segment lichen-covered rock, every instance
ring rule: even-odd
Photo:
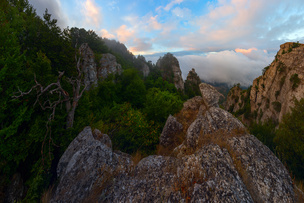
[[[98,67],[98,78],[102,79],[102,80],[108,77],[109,74],[116,74],[116,73],[120,74],[122,73],[122,69],[121,65],[117,63],[116,58],[115,56],[109,53],[105,54],[102,54],[102,56],[99,63],[100,63],[100,67]]]
[[[132,164],[130,157],[122,156],[116,153],[113,153],[112,149],[107,146],[98,140],[95,140],[90,127],[86,127],[71,143],[59,161],[57,169],[57,174],[59,178],[59,183],[56,189],[55,194],[52,198],[51,202],[78,202],[82,201],[90,195],[94,188],[94,186],[104,179],[101,172],[105,169],[110,173],[117,170],[119,168],[122,172],[127,170]]]
[[[247,187],[254,196],[254,199],[259,202],[294,202],[294,192],[291,179],[288,172],[284,166],[280,161],[266,146],[261,143],[258,139],[251,135],[246,135],[241,137],[234,137],[229,140],[229,144],[234,153],[236,159],[241,161],[242,167],[247,176],[247,184],[249,184]]]
[[[160,156],[154,155],[144,158],[135,167],[130,156],[121,152],[114,152],[105,143],[109,142],[107,137],[99,139],[101,133],[96,129],[93,136],[90,127],[85,128],[72,142],[60,160],[58,166],[59,183],[51,202],[295,202],[294,191],[291,179],[285,167],[271,151],[252,135],[247,134],[241,122],[224,110],[217,107],[217,99],[209,95],[213,90],[207,94],[211,99],[201,98],[205,101],[198,106],[202,99],[198,97],[190,101],[183,107],[196,112],[196,118],[187,129],[185,141],[173,150],[170,156]],[[167,131],[179,133],[181,125],[175,117],[169,116],[166,126]],[[171,133],[169,139],[165,139],[164,143],[170,142]]]
[[[169,115],[169,116],[164,127],[160,137],[160,144],[165,147],[168,147],[173,145],[176,141],[176,135],[177,135],[182,132],[183,128],[182,124],[177,121],[176,118],[171,115]]]
[[[199,85],[202,96],[203,100],[204,98],[205,105],[209,106],[207,107],[213,107],[211,106],[218,107],[219,107],[218,102],[220,98],[221,97],[225,97],[222,94],[217,91],[214,87],[210,85],[205,83],[202,83]]]

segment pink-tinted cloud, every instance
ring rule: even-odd
[[[238,48],[234,50],[236,51],[235,52],[244,54],[245,55],[250,54],[253,50],[257,51],[257,48],[244,49]]]
[[[116,36],[110,33],[105,29],[102,29],[100,32],[100,34],[103,38],[114,39],[115,37]]]
[[[132,28],[127,28],[127,26],[125,25],[120,26],[116,31],[116,34],[118,39],[120,42],[125,43],[135,38],[134,34],[135,34],[134,30],[130,29]]]
[[[83,15],[85,16],[85,20],[87,24],[96,26],[96,27],[100,25],[102,20],[101,9],[95,2],[95,0],[86,0],[83,5],[84,7],[82,11]]]

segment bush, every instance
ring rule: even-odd
[[[282,111],[281,110],[281,103],[277,101],[273,102],[272,103],[274,110],[276,110],[278,112]]]
[[[304,179],[304,100],[303,98],[299,101],[295,99],[295,106],[291,109],[291,113],[288,113],[284,116],[274,139],[275,144],[277,145],[276,150],[282,161],[287,164],[288,167],[297,178]]]
[[[292,90],[295,90],[298,86],[300,82],[300,80],[298,76],[298,74],[294,74],[290,77],[290,81],[294,84],[292,84]]]
[[[271,120],[269,120],[262,124],[260,121],[260,123],[256,123],[256,122],[251,125],[249,129],[251,134],[255,135],[261,142],[267,146],[274,152],[276,146],[273,140],[275,136],[275,123]]]
[[[183,103],[181,99],[175,94],[173,94],[167,91],[162,91],[157,88],[151,88],[148,92],[146,97],[146,101],[144,109],[144,112],[147,113],[147,117],[151,120],[153,120],[160,123],[164,123],[169,115],[172,114],[172,115],[180,111],[182,107]]]

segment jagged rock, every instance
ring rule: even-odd
[[[170,146],[176,142],[176,135],[177,135],[182,132],[183,128],[182,124],[177,121],[176,118],[171,115],[169,115],[169,116],[164,127],[160,137],[160,144],[165,147],[169,147]]]
[[[84,83],[87,85],[87,89],[91,89],[89,88],[93,85],[97,85],[97,80],[98,82],[97,75],[97,71],[96,66],[94,53],[87,43],[84,43],[80,46],[79,51],[80,55],[81,53],[82,58],[81,63],[82,71],[84,74]]]
[[[14,174],[9,185],[8,186],[6,190],[5,198],[5,202],[10,203],[18,202],[21,201],[24,196],[25,192],[25,188],[23,182],[23,178],[22,180],[21,174],[17,173],[15,174]]]
[[[208,107],[214,106],[215,107],[219,107],[218,102],[220,98],[221,97],[225,97],[222,94],[217,91],[214,87],[210,85],[205,83],[202,83],[199,85],[201,93],[205,103]]]
[[[211,134],[219,130],[223,130],[224,131],[229,132],[235,129],[243,129],[245,128],[243,124],[241,122],[228,112],[220,108],[215,107],[211,107],[202,114],[199,114],[197,119],[190,125],[187,131],[185,143],[187,147],[196,148],[199,140],[199,136],[203,136],[207,134]]]
[[[196,118],[187,130],[187,134],[184,142],[173,150],[172,156],[149,156],[143,159],[135,166],[131,160],[130,156],[121,152],[114,152],[102,142],[95,140],[89,127],[85,128],[70,145],[60,160],[58,166],[59,184],[51,202],[175,202],[295,202],[293,185],[290,177],[284,166],[266,146],[253,136],[248,134],[241,123],[229,113],[215,106],[218,99],[210,97],[210,92],[217,93],[212,88],[208,91],[205,85],[204,90],[208,98],[196,98],[189,100],[184,107],[197,112]],[[170,116],[167,123],[169,129],[169,123],[180,126],[174,117]],[[198,106],[202,99],[212,102],[206,102]],[[96,135],[102,134],[98,131],[94,131]]]
[[[59,161],[57,169],[57,174],[59,178],[59,183],[51,202],[77,202],[85,200],[90,195],[96,185],[97,186],[105,177],[103,173],[104,170],[110,173],[119,169],[121,173],[129,168],[132,164],[131,157],[123,156],[112,151],[113,150],[98,140],[95,140],[90,127],[86,127],[71,143]]]
[[[243,179],[247,179],[246,182],[248,190],[254,195],[253,197],[256,202],[294,202],[294,192],[292,182],[288,172],[284,166],[276,156],[264,145],[256,138],[252,135],[246,135],[241,137],[233,137],[228,141],[231,148],[234,151],[235,159],[240,161],[246,177],[243,177]]]
[[[100,67],[98,67],[98,77],[102,79],[103,79],[107,78],[109,74],[116,74],[116,73],[120,74],[122,73],[122,69],[121,65],[117,63],[116,58],[115,56],[109,53],[105,54],[102,54],[102,56],[100,60]]]
[[[174,84],[177,89],[184,90],[184,83],[182,77],[182,75],[178,60],[172,55],[172,54],[168,53],[166,55],[162,57],[157,61],[156,66],[161,72],[163,78],[170,82]]]

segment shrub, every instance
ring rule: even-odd
[[[282,161],[287,164],[288,167],[297,178],[304,179],[304,100],[303,98],[299,101],[295,99],[295,107],[291,108],[291,112],[284,115],[282,121],[279,126],[279,128],[274,139],[275,144],[277,145],[276,150]]]
[[[282,111],[281,110],[281,103],[277,101],[273,102],[272,103],[274,110],[276,110],[278,112]]]
[[[269,69],[270,65],[266,66],[262,71],[263,76],[268,69]]]
[[[298,86],[300,82],[300,80],[298,76],[298,74],[294,73],[296,74],[293,74],[290,78],[291,83],[292,81],[292,90],[295,90]]]

